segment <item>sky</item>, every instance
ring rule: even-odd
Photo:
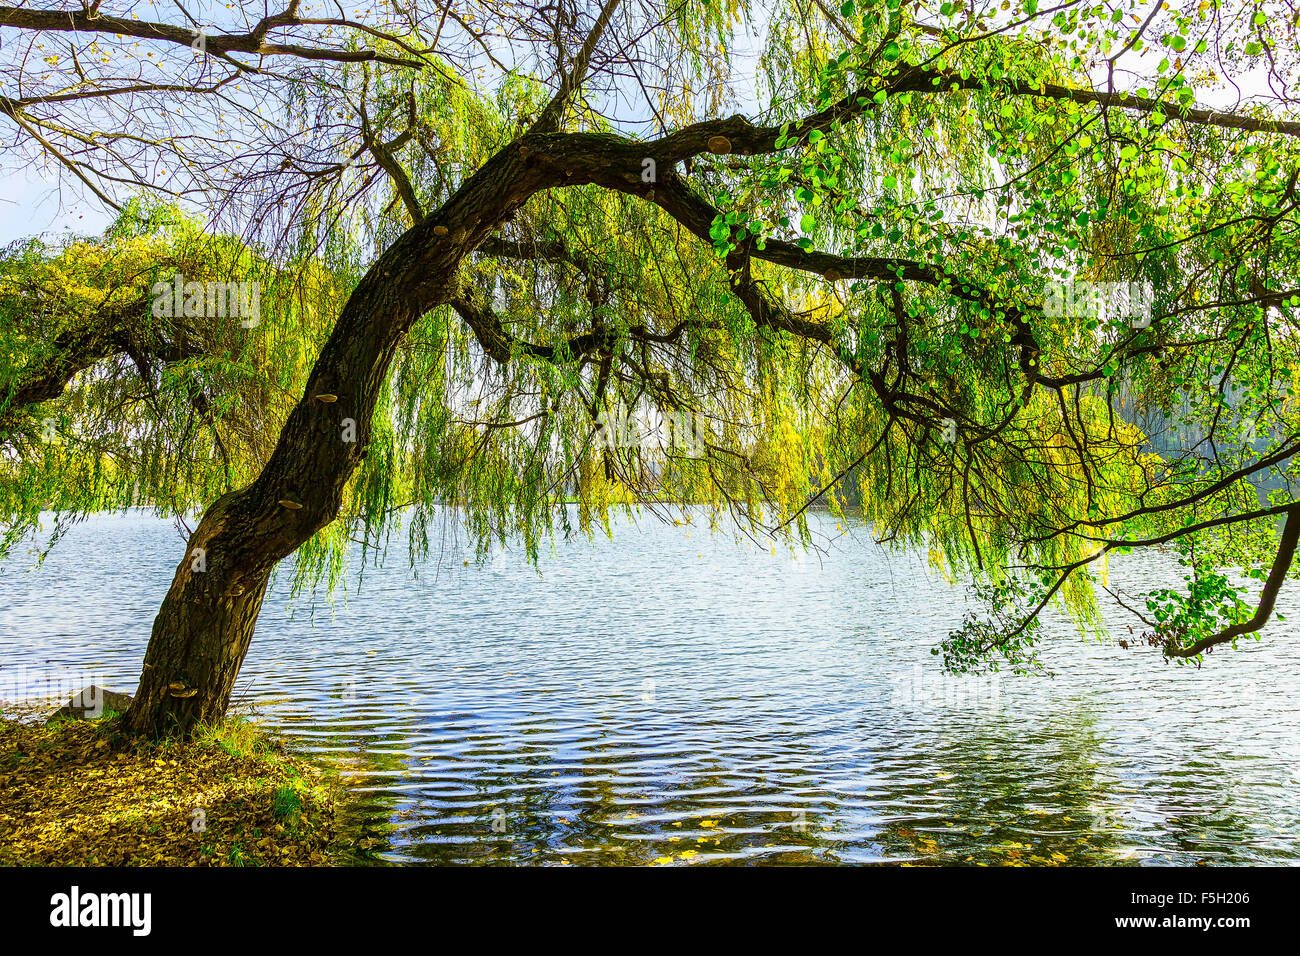
[[[0,180],[0,248],[17,240],[43,233],[61,234],[66,232],[95,234],[103,231],[111,221],[111,215],[93,198],[87,202],[68,188],[60,189],[57,182],[43,177],[32,169],[9,171]]]
[[[113,219],[113,212],[73,182],[60,182],[53,167],[44,170],[31,166],[15,168],[0,159],[0,248],[18,240],[41,234],[57,236],[70,232],[84,236],[101,233]],[[241,21],[246,18],[251,22],[261,15],[261,9],[250,2],[241,6],[208,0],[199,0],[184,7],[198,22],[220,24],[234,30],[247,29]],[[144,19],[183,23],[184,19],[172,0],[138,0],[125,6],[115,6],[114,13],[127,10]],[[1215,91],[1198,84],[1198,104],[1219,109],[1233,109],[1238,98],[1237,91],[1225,88]],[[1247,98],[1267,94],[1262,75],[1236,77],[1238,86]],[[1163,55],[1153,43],[1136,61],[1149,68]],[[752,34],[761,36],[766,28],[766,19],[760,11],[750,29]],[[1132,75],[1116,75],[1116,84],[1121,90],[1134,86]],[[0,45],[17,34],[12,30],[0,30]],[[753,99],[753,89],[741,92],[740,100]],[[760,42],[750,36],[751,56]],[[1104,71],[1099,69],[1094,79],[1104,83]],[[304,15],[310,15],[305,4]]]

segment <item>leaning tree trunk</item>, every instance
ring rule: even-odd
[[[365,455],[374,405],[399,340],[419,312],[408,285],[384,282],[381,266],[397,270],[396,245],[353,293],[309,378],[304,396],[290,414],[267,465],[252,485],[221,497],[205,513],[189,544],[154,624],[136,696],[125,718],[127,729],[137,733],[187,735],[199,722],[220,720],[226,710],[239,669],[249,646],[269,577],[275,565],[338,515],[346,482]]]
[[[125,718],[127,728],[138,733],[188,734],[198,722],[222,717],[250,642],[269,576],[276,564],[337,517],[348,480],[366,454],[372,415],[396,350],[416,318],[456,295],[460,262],[538,190],[592,183],[650,200],[683,221],[695,220],[690,229],[707,242],[711,215],[682,189],[670,166],[705,149],[711,133],[721,131],[735,137],[776,134],[752,129],[740,116],[714,124],[700,124],[651,143],[638,143],[605,134],[536,132],[499,150],[437,211],[421,218],[378,259],[352,293],[309,377],[303,398],[290,414],[267,465],[252,485],[221,497],[205,512],[156,619],[136,696]],[[498,356],[497,329],[470,324],[487,354]],[[660,194],[641,174],[647,156],[666,172],[659,177]]]
[[[372,414],[380,387],[400,337],[416,315],[409,298],[369,278],[358,285],[310,376],[304,397],[289,415],[274,452],[259,477],[248,487],[223,495],[207,510],[192,537],[154,623],[136,696],[125,718],[127,729],[138,733],[187,735],[198,723],[220,720],[227,708],[238,672],[248,649],[272,569],[338,515],[346,482],[365,455]],[[379,260],[393,267],[391,255]]]
[[[204,595],[202,587],[190,583],[169,592],[154,623],[137,694],[128,713],[128,727],[141,732],[163,734],[187,734],[196,724],[219,722],[228,707],[237,675],[248,650],[265,589],[265,579],[239,593],[221,593],[220,584]]]
[[[250,486],[224,495],[207,510],[195,532],[156,619],[135,698],[125,717],[126,728],[135,733],[186,735],[200,722],[220,720],[228,706],[234,683],[250,643],[269,577],[274,566],[338,516],[347,481],[366,454],[373,411],[398,345],[417,317],[453,296],[460,261],[536,190],[566,180],[562,171],[525,161],[528,151],[507,147],[491,159],[436,213],[423,218],[382,255],[354,290],[309,377],[304,396],[288,417],[276,447],[259,477]]]

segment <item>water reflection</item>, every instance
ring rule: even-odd
[[[263,720],[340,767],[358,801],[349,835],[358,852],[383,862],[588,864],[633,863],[1185,864],[1295,861],[1300,728],[1294,706],[1300,651],[1287,625],[1270,629],[1265,643],[1217,655],[1200,671],[1163,665],[1154,652],[1083,642],[1063,622],[1052,622],[1045,656],[1055,679],[956,680],[942,676],[928,650],[962,617],[961,591],[929,575],[920,556],[885,558],[864,532],[817,519],[834,543],[823,556],[802,559],[654,522],[620,530],[614,541],[560,543],[538,573],[508,550],[478,569],[457,549],[413,573],[396,559],[335,607],[288,606],[285,574],[268,597],[238,692]],[[130,689],[180,544],[167,523],[127,515],[85,524],[32,575],[14,561],[0,573],[0,678],[28,669],[97,669],[114,688]],[[1115,567],[1115,579],[1132,592],[1179,574],[1172,560],[1146,556]],[[1295,588],[1283,593],[1284,613],[1299,605]]]

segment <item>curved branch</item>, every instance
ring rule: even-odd
[[[1260,603],[1254,616],[1247,621],[1227,627],[1214,635],[1200,640],[1185,648],[1166,648],[1166,655],[1172,657],[1187,658],[1196,656],[1214,646],[1232,641],[1236,638],[1258,630],[1266,624],[1272,615],[1280,589],[1291,567],[1300,537],[1300,503],[1294,503],[1286,508],[1288,515],[1273,564],[1260,596]]]
[[[372,50],[347,50],[291,44],[267,43],[265,37],[273,29],[324,24],[355,29],[380,36],[375,30],[350,21],[324,21],[299,18],[296,14],[296,1],[284,13],[263,18],[249,33],[203,35],[204,50],[211,55],[225,57],[234,52],[262,56],[290,56],[306,59],[346,63],[365,62],[382,62],[390,65],[420,69],[426,64],[418,55],[411,58],[388,55]],[[112,16],[86,8],[74,10],[46,10],[0,5],[0,26],[37,31],[88,33],[118,35],[191,47],[199,36],[192,28],[171,24]],[[409,49],[397,38],[384,35],[385,39]]]

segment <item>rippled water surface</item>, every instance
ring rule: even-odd
[[[1272,624],[1261,643],[1214,654],[1201,670],[1164,664],[1157,653],[1082,640],[1066,625],[1053,621],[1043,655],[1054,679],[945,680],[929,650],[962,618],[962,589],[929,574],[922,556],[885,557],[864,528],[840,534],[833,519],[818,516],[816,526],[832,540],[825,555],[802,558],[651,520],[618,528],[614,540],[561,542],[536,571],[510,550],[479,568],[458,544],[412,572],[399,552],[334,607],[289,601],[287,568],[266,600],[238,691],[267,724],[338,763],[361,800],[360,822],[382,860],[437,863],[844,862],[1294,863],[1300,822],[1300,639],[1290,624]],[[130,514],[97,518],[75,528],[36,572],[21,553],[0,571],[0,684],[78,670],[101,673],[113,690],[133,690],[152,622],[184,545],[169,523]],[[1128,591],[1176,583],[1181,573],[1170,557],[1145,555],[1119,559],[1112,578]],[[1279,606],[1300,621],[1300,586],[1290,584]]]

